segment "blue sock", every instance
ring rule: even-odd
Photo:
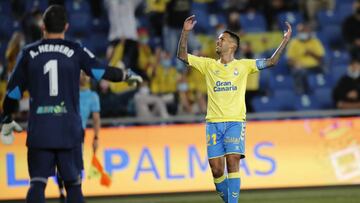
[[[240,174],[239,172],[235,172],[233,173],[229,173],[228,176],[228,188],[229,186],[228,195],[228,199],[229,199],[228,203],[238,203],[240,191]]]
[[[225,174],[222,175],[222,176],[218,178],[214,178],[214,182],[216,187],[216,190],[218,194],[223,200],[226,203],[228,202],[228,180]]]
[[[26,202],[29,203],[45,203],[45,190],[46,184],[42,182],[33,181],[32,183],[31,181],[30,187],[27,194],[26,198]]]

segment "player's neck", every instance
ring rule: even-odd
[[[227,64],[234,60],[234,55],[232,54],[221,54],[220,57],[220,62],[223,64]]]
[[[65,34],[63,33],[49,33],[45,32],[44,35],[44,39],[65,39]]]

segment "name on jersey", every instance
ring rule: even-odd
[[[46,106],[39,106],[36,111],[36,114],[54,114],[67,113],[67,110],[65,105],[64,102],[61,102],[60,105]]]
[[[214,88],[214,92],[232,91],[236,91],[237,90],[237,86],[233,85],[232,82],[224,81],[226,82],[218,81],[215,84]]]
[[[74,50],[66,46],[61,44],[62,45],[56,44],[42,44],[44,45],[40,45],[36,48],[38,48],[38,51],[31,50],[30,52],[30,56],[33,58],[34,58],[40,54],[40,53],[55,52],[63,54],[70,58],[74,53]]]

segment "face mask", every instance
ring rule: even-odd
[[[305,41],[309,39],[310,39],[310,34],[305,32],[300,32],[302,33],[298,33],[298,38],[303,41]]]
[[[161,65],[165,68],[167,68],[171,67],[172,63],[170,59],[164,59],[161,61]]]
[[[149,40],[149,38],[147,37],[141,37],[140,40],[141,43],[144,44],[148,44]]]
[[[349,70],[348,71],[348,76],[354,79],[355,79],[359,78],[360,74],[360,70],[353,71]]]
[[[183,83],[178,84],[178,89],[180,92],[184,92],[188,90],[188,86],[187,83],[183,82]]]

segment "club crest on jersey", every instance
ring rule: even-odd
[[[234,72],[234,76],[240,75],[239,74],[239,72],[237,68],[235,68]]]

